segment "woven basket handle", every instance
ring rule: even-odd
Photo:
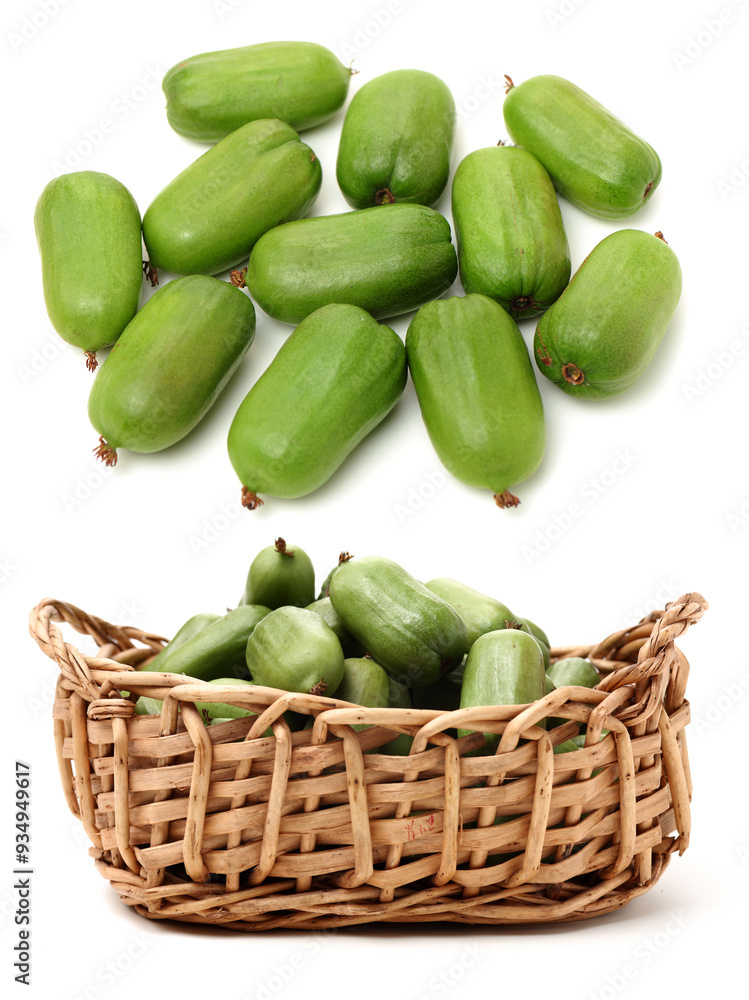
[[[102,690],[90,673],[92,669],[120,671],[136,668],[131,665],[106,657],[87,656],[65,641],[55,622],[66,622],[78,632],[92,637],[99,648],[106,645],[121,652],[135,648],[134,641],[145,644],[156,652],[161,649],[165,641],[163,637],[143,631],[134,627],[121,627],[89,614],[68,603],[48,598],[41,601],[29,614],[29,631],[45,654],[56,661],[69,688],[76,691],[89,703],[102,698]]]
[[[604,659],[610,663],[620,657],[632,657],[632,640],[640,643],[636,662],[631,662],[614,669],[603,678],[597,686],[599,690],[612,691],[625,685],[639,682],[654,677],[670,667],[675,655],[674,642],[699,620],[710,605],[700,593],[690,592],[668,604],[663,612],[655,613],[642,620],[639,626],[614,633],[591,649],[589,656],[591,660]],[[649,634],[642,635],[642,625],[652,622]]]

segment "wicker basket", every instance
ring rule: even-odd
[[[453,712],[355,707],[332,698],[284,693],[268,688],[215,687],[183,676],[135,671],[162,647],[162,637],[111,625],[60,601],[44,600],[30,613],[31,635],[60,668],[53,714],[58,763],[67,804],[86,828],[96,866],[125,902],[146,917],[216,925],[246,931],[280,928],[330,928],[376,921],[514,924],[578,920],[611,912],[647,891],[659,878],[673,852],[683,853],[689,842],[691,786],[684,729],[690,718],[685,695],[689,663],[673,642],[703,615],[708,603],[693,592],[632,627],[591,646],[552,650],[552,657],[588,656],[604,675],[597,688],[565,687],[528,706],[476,708]],[[259,715],[206,726],[196,701],[226,701],[256,711]],[[63,621],[96,640],[98,656],[86,656],[64,641],[56,622]],[[410,757],[376,752],[400,732],[415,736]],[[133,701],[142,694],[164,699],[161,716],[135,716]],[[552,747],[578,733],[579,722],[586,726],[585,748],[555,755]],[[291,732],[283,714],[288,709],[314,717],[312,728]],[[482,731],[502,734],[495,756],[468,754],[483,743]],[[547,716],[570,720],[548,731],[537,724]],[[458,739],[455,730],[475,727],[478,733]]]

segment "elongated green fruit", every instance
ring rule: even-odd
[[[330,586],[330,597],[334,607],[347,629],[359,640],[370,655],[392,676],[404,683],[425,686],[435,682],[443,675],[458,666],[466,650],[466,627],[455,609],[429,590],[395,562],[384,557],[370,556],[343,563],[333,576]]]
[[[236,668],[244,669],[244,654],[248,638],[258,623],[271,612],[269,608],[256,605],[244,605],[233,610],[201,630],[176,649],[169,658],[164,660],[161,672],[183,674],[207,681],[228,675]]]
[[[414,204],[395,204],[383,213],[376,207],[361,211],[299,220],[273,229],[259,240],[250,258],[246,282],[253,297],[265,312],[284,323],[298,323],[321,306],[333,303],[347,303],[361,307],[378,319],[401,315],[444,293],[454,281],[457,273],[457,261],[449,224],[443,216],[428,207]]]
[[[296,132],[282,120],[251,121],[226,137],[192,163],[160,192],[149,206],[143,220],[143,233],[151,264],[181,275],[220,273],[245,260],[260,237],[276,225],[303,217],[316,199],[322,180],[320,163],[312,150],[301,142]]]
[[[167,101],[167,117],[172,129],[185,136],[204,141],[216,141],[253,120],[279,118],[298,131],[311,128],[329,119],[344,104],[352,71],[341,63],[329,49],[311,42],[276,41],[196,55],[177,64],[165,74],[162,85]]]
[[[545,167],[558,191],[574,204],[597,217],[613,219],[629,216],[638,210],[651,196],[661,179],[661,162],[655,150],[588,94],[566,79],[552,75],[539,75],[515,87],[509,77],[504,109],[505,124],[514,142],[531,152]]]
[[[345,658],[343,678],[336,692],[335,698],[365,707],[384,708],[389,707],[390,693],[389,674],[371,658],[363,657]],[[352,728],[358,731],[369,728],[369,724],[353,724]]]
[[[520,628],[524,631],[529,632],[529,625],[514,615],[507,606],[501,602],[451,578],[436,578],[427,582],[425,586],[453,607],[459,614],[465,623],[469,650],[478,637],[487,632],[508,628]]]
[[[190,639],[209,625],[219,620],[221,616],[208,613],[199,613],[186,621],[172,638],[155,657],[140,669],[144,671],[169,671],[168,663],[174,653]]]
[[[230,284],[214,278],[190,276],[167,283],[154,294],[128,326],[97,374],[88,402],[89,420],[102,437],[96,454],[108,465],[116,464],[116,449],[120,447],[143,453],[163,450],[187,435],[210,409],[253,341],[255,329],[255,311],[247,295]]]
[[[313,611],[325,621],[334,632],[340,643],[346,658],[359,658],[364,656],[366,652],[361,644],[350,633],[346,628],[335,610],[329,597],[316,600],[305,607],[309,610]]]
[[[624,229],[606,236],[585,259],[562,296],[541,319],[535,332],[534,347],[537,366],[546,377],[570,395],[586,398],[612,397],[628,388],[638,379],[653,357],[677,306],[682,289],[682,276],[678,259],[659,233],[654,236],[638,230]]]
[[[337,160],[337,180],[347,202],[357,209],[402,202],[411,202],[431,206],[437,202],[447,183],[455,128],[455,103],[449,88],[440,78],[428,72],[403,69],[383,74],[366,83],[353,98],[344,119]]]
[[[330,627],[313,611],[292,607],[282,607],[271,612],[255,629],[246,644],[246,662],[253,679],[261,685],[294,692],[333,695],[341,682],[344,671],[344,657],[339,641]]]
[[[237,410],[228,435],[228,456],[243,486],[243,504],[253,510],[261,501],[256,494],[264,492],[276,497],[293,498],[308,494],[326,482],[357,444],[388,414],[402,393],[407,379],[404,344],[393,330],[376,322],[363,310],[351,305],[330,305],[315,312],[293,332]]]
[[[295,545],[288,546],[284,539],[279,537],[274,544],[263,549],[255,557],[250,566],[240,604],[261,604],[273,609],[287,605],[305,607],[314,599],[314,568],[310,558],[304,550]]]
[[[538,467],[545,449],[545,424],[541,398],[525,344],[515,322],[496,302],[483,295],[474,294],[430,303],[420,309],[409,326],[406,341],[408,363],[427,431],[439,458],[451,474],[468,485],[491,489],[499,507],[516,506],[519,501],[508,488],[528,478]]]
[[[42,267],[43,291],[48,314],[54,328],[65,341],[84,350],[91,372],[97,367],[95,352],[116,341],[138,309],[143,272],[140,213],[133,196],[123,184],[108,174],[91,170],[61,175],[47,184],[37,202],[34,220]]]
[[[546,684],[543,659],[539,645],[533,637],[515,629],[506,629],[500,631],[490,632],[478,638],[470,650],[464,673],[460,707],[495,706],[528,704],[541,698],[545,695]],[[486,746],[483,753],[494,753],[499,741],[498,734],[485,733]],[[459,730],[459,736],[467,735],[473,730]]]
[[[495,299],[515,320],[531,317],[544,311],[559,297],[569,281],[571,268],[568,242],[554,187],[545,169],[533,155],[524,149],[508,146],[497,146],[473,151],[458,166],[452,185],[452,208],[461,280],[465,293],[480,293]]]

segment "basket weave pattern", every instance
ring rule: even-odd
[[[650,889],[675,853],[689,845],[691,785],[686,744],[688,662],[674,643],[707,609],[707,601],[694,592],[595,645],[552,650],[552,659],[587,655],[604,676],[597,688],[561,687],[532,705],[464,709],[450,713],[429,710],[366,709],[326,697],[285,693],[262,687],[217,687],[180,675],[136,672],[162,647],[165,639],[133,628],[119,628],[61,601],[43,600],[30,614],[31,635],[60,668],[53,711],[56,750],[65,798],[87,832],[96,866],[125,902],[146,917],[220,925],[246,931],[276,928],[327,928],[377,921],[446,921],[511,924],[577,920],[610,912]],[[258,714],[206,727],[195,702],[225,701]],[[97,656],[84,655],[62,638],[60,621],[95,640]],[[414,736],[411,756],[392,756],[377,751],[401,732]],[[135,716],[134,701],[144,695],[164,700],[161,716]],[[555,755],[552,747],[577,734],[582,722],[586,736],[584,749]],[[470,756],[483,742],[482,731],[502,734],[495,755]],[[288,710],[313,717],[311,728],[292,733],[283,714]],[[569,720],[548,731],[538,723],[548,716]],[[456,729],[477,729],[475,734],[458,739]]]

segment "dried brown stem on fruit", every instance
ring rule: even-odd
[[[506,94],[510,90],[514,88],[514,83],[512,79],[508,74],[504,74],[504,78],[506,82],[504,86],[505,92]]]
[[[499,494],[494,494],[494,500],[498,507],[505,509],[518,506],[520,502],[519,498],[510,493],[509,490],[506,490]]]
[[[159,283],[157,269],[153,266],[150,261],[143,261],[143,272],[146,278],[150,283],[153,288]]]
[[[281,537],[275,538],[275,547],[276,551],[283,555],[294,557],[295,553],[291,550],[288,550],[286,541]]]
[[[354,556],[350,553],[346,551],[342,551],[339,555],[338,565],[340,565],[351,560]]]
[[[230,281],[233,286],[240,288],[245,288],[245,277],[249,268],[245,267],[242,269],[235,269],[230,272]]]
[[[241,495],[241,504],[249,510],[254,510],[263,505],[264,501],[245,486],[243,485]]]
[[[102,436],[99,436],[99,445],[92,449],[97,459],[101,460],[106,467],[114,467],[117,463],[117,455],[116,450],[109,445]]]
[[[327,685],[324,681],[324,679],[322,679],[311,688],[309,693],[312,695],[324,695],[327,690]]]
[[[379,189],[375,194],[375,204],[378,205],[392,204],[396,202],[396,198],[386,186],[385,188]]]
[[[98,366],[98,362],[96,358],[96,353],[91,351],[86,351],[84,352],[86,359],[86,369],[93,373]]]

